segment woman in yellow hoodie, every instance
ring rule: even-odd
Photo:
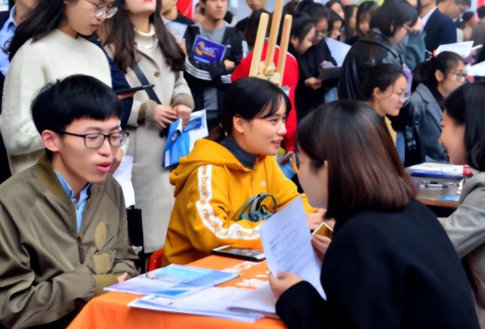
[[[224,245],[231,245],[235,247],[262,249],[258,227],[263,221],[256,222],[246,219],[239,219],[244,204],[252,197],[264,192],[275,197],[278,211],[299,196],[295,184],[284,176],[274,157],[277,153],[286,133],[285,120],[290,107],[289,99],[279,87],[265,80],[254,78],[244,78],[233,83],[226,93],[221,116],[222,140],[218,142],[205,139],[197,141],[193,150],[186,158],[181,159],[180,164],[170,175],[170,181],[175,187],[176,202],[171,217],[165,247],[163,265],[171,263],[185,264],[209,255],[212,249]],[[322,220],[322,212],[316,212],[308,215],[310,227],[314,228]],[[270,211],[274,206],[266,199],[264,203]],[[308,211],[314,211],[304,199]]]

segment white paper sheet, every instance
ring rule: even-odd
[[[232,287],[219,288],[218,286],[201,291],[198,293],[178,300],[168,299],[151,295],[136,300],[130,303],[129,306],[139,308],[177,313],[201,315],[216,317],[245,322],[253,322],[263,317],[264,314],[252,312],[237,312],[228,310],[228,306],[235,297],[239,297],[247,291]]]
[[[325,40],[330,50],[332,56],[336,61],[338,65],[338,66],[342,66],[343,62],[344,62],[345,58],[351,47],[351,46],[348,45],[342,42],[335,40],[331,38],[327,37]]]
[[[120,164],[114,173],[113,176],[117,181],[120,185],[122,189],[124,197],[125,205],[127,208],[135,204],[135,195],[134,188],[132,182],[132,178],[133,158],[132,156],[124,155]]]
[[[240,290],[239,294],[230,301],[228,305],[230,310],[237,311],[241,311],[245,312],[250,311],[263,314],[268,317],[278,318],[275,310],[276,300],[269,284],[269,282],[265,282],[263,285],[256,289],[252,290],[238,289]]]
[[[260,228],[260,234],[268,266],[273,274],[277,277],[277,272],[289,272],[299,275],[303,280],[307,281],[314,286],[323,298],[327,299],[320,282],[321,264],[311,244],[311,233],[307,222],[302,200],[301,198],[297,198],[286,207],[269,218]]]

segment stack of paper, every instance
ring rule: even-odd
[[[420,164],[409,167],[406,169],[412,177],[422,177],[440,179],[459,180],[463,179],[464,175],[467,173],[467,169],[461,165],[454,165],[443,163],[436,163],[427,162]]]
[[[473,46],[474,41],[466,41],[468,42],[463,42],[448,44],[440,45],[436,50],[436,55],[440,54],[441,52],[448,51],[453,52],[459,55],[464,58],[475,55],[478,49],[479,49],[483,46],[481,45]]]
[[[263,314],[255,312],[245,312],[231,311],[228,306],[233,304],[233,299],[240,299],[247,291],[243,289],[231,287],[222,288],[214,287],[199,292],[191,296],[176,300],[168,299],[157,296],[146,296],[130,303],[129,306],[138,308],[177,313],[200,315],[222,318],[246,322],[253,322],[263,317]]]
[[[137,294],[162,296],[166,298],[180,298],[214,286],[221,283],[226,282],[239,276],[237,273],[230,273],[208,269],[186,266],[172,264],[172,265],[152,271],[129,280],[105,288],[106,291],[114,291],[134,293]]]

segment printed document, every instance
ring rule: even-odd
[[[320,282],[321,264],[311,244],[311,235],[303,205],[302,199],[299,197],[286,207],[269,218],[260,228],[260,234],[268,266],[274,276],[277,276],[277,272],[289,272],[297,275],[314,286],[323,298],[327,299]]]

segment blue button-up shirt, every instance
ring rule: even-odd
[[[2,27],[0,31],[0,72],[6,77],[10,64],[8,50],[10,42],[14,35],[17,25],[14,20],[16,9],[14,5],[10,12],[9,18]]]
[[[55,172],[60,183],[67,196],[69,197],[75,206],[76,211],[77,227],[77,234],[80,235],[83,218],[84,213],[86,205],[90,195],[90,189],[92,185],[91,183],[88,184],[81,190],[79,200],[76,200],[75,196],[70,186],[61,174],[56,171]]]

